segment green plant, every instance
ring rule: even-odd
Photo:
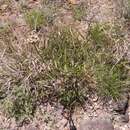
[[[92,25],[90,29],[90,36],[93,41],[93,43],[97,46],[95,47],[99,47],[99,48],[104,46],[108,44],[108,41],[106,40],[108,40],[104,30],[104,26],[101,24],[97,23],[93,25]]]
[[[82,75],[75,77],[77,76],[73,77],[72,74],[69,78],[68,76],[64,83],[62,89],[61,87],[58,93],[59,93],[59,101],[64,107],[65,108],[69,109],[70,110],[75,109],[75,107],[79,106],[83,107],[84,103],[85,103],[85,99],[87,91],[87,89],[88,89],[86,84],[83,84],[84,82],[82,78],[84,77],[84,75],[80,76]]]
[[[124,3],[124,7],[125,11],[123,14],[125,19],[128,21],[130,20],[130,0],[126,0]]]
[[[42,52],[44,52],[43,55],[46,60],[51,60],[52,64],[53,62],[53,68],[54,66],[55,70],[59,70],[62,73],[67,74],[65,73],[75,74],[82,73],[84,71],[85,59],[86,59],[85,55],[85,51],[84,51],[86,44],[83,43],[78,39],[79,35],[76,31],[72,30],[72,28],[66,28],[59,30],[55,31],[50,35],[48,43],[48,47]]]
[[[124,79],[121,77],[123,77],[123,73],[124,73],[121,69],[120,67],[119,69],[119,65],[115,68],[112,70],[111,71],[111,66],[106,64],[102,65],[104,64],[100,64],[96,66],[94,67],[96,67],[95,71],[95,75],[96,77],[98,90],[101,95],[111,97],[114,99],[118,99],[116,98],[120,97],[121,92],[124,86],[124,81],[123,83]]]
[[[22,120],[27,117],[31,117],[35,115],[35,111],[39,104],[50,102],[50,103],[57,102],[64,106],[64,108],[73,109],[78,106],[83,106],[86,99],[86,95],[91,91],[97,92],[106,97],[108,96],[115,99],[120,95],[121,90],[125,88],[125,82],[127,78],[127,72],[124,68],[123,63],[124,58],[117,63],[114,56],[113,52],[113,48],[116,43],[114,42],[113,38],[107,32],[107,26],[100,24],[95,24],[90,27],[89,33],[86,38],[82,39],[80,33],[72,27],[58,28],[55,27],[48,37],[47,36],[48,40],[46,46],[43,43],[40,47],[37,43],[33,43],[22,46],[19,50],[15,44],[10,39],[3,43],[8,43],[5,50],[4,55],[2,55],[0,67],[0,103],[2,104],[3,108],[7,110],[10,115],[16,118],[16,120]],[[7,35],[7,39],[11,36]]]
[[[87,85],[83,87],[81,84],[81,86],[77,85],[80,83],[78,82],[84,82],[83,80],[85,76],[86,57],[86,53],[85,48],[86,50],[86,44],[83,42],[79,40],[79,34],[73,29],[69,27],[67,28],[65,28],[59,29],[50,35],[47,48],[45,48],[42,52],[43,57],[46,62],[51,62],[51,73],[49,74],[52,79],[60,78],[62,77],[63,78],[63,82],[57,91],[58,99],[63,106],[64,104],[64,107],[73,107],[78,103],[82,102],[81,104],[83,103],[84,99],[84,93],[87,88]],[[76,80],[75,84],[71,81]]]
[[[90,48],[92,49],[89,49],[94,51],[91,53],[92,62],[94,67],[93,68],[94,73],[97,84],[98,89],[97,89],[102,95],[109,96],[115,99],[120,96],[121,92],[121,91],[125,85],[124,86],[124,81],[128,80],[126,79],[128,78],[123,78],[123,75],[127,76],[127,72],[122,65],[123,59],[121,59],[121,61],[116,64],[116,63],[113,51],[114,47],[117,43],[114,41],[119,41],[121,37],[118,37],[118,32],[114,32],[116,31],[118,31],[113,28],[110,30],[109,25],[104,25],[96,23],[90,29],[90,39],[92,40],[91,43],[92,44]],[[115,35],[116,33],[116,37],[113,37],[113,33]],[[112,34],[109,34],[109,30],[110,32]],[[119,32],[119,29],[118,30]]]
[[[72,11],[74,19],[77,20],[81,21],[85,16],[87,12],[87,8],[86,7],[83,3],[79,5],[72,6]]]
[[[38,10],[32,10],[30,11],[26,13],[25,12],[25,17],[26,21],[32,29],[36,29],[35,30],[39,28],[43,25],[46,24],[46,19],[42,11]]]
[[[7,95],[7,97],[1,102],[3,103],[1,103],[6,111],[6,113],[7,113],[13,117],[16,117],[14,118],[18,121],[21,121],[25,119],[26,118],[34,116],[35,110],[35,98],[33,98],[33,94],[32,96],[30,92],[29,94],[29,92],[25,87],[21,86],[14,86],[13,91],[12,89],[12,94]],[[11,96],[10,98],[9,95]]]

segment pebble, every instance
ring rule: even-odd
[[[98,96],[95,96],[92,100],[94,101],[92,102],[97,102],[98,100]]]
[[[1,5],[0,9],[3,11],[7,9],[8,7],[8,5],[6,4],[2,4],[4,5]]]
[[[81,121],[80,128],[79,130],[114,130],[114,128],[111,121],[108,119],[95,118],[95,119],[90,120],[92,119],[86,120]]]

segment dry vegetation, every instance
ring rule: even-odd
[[[52,104],[55,103],[59,103],[64,106],[65,109],[73,110],[75,107],[79,106],[83,107],[84,103],[87,99],[87,93],[94,92],[106,98],[110,97],[116,100],[124,89],[128,88],[129,83],[128,74],[128,68],[125,67],[129,63],[121,52],[121,57],[117,58],[118,56],[117,49],[120,45],[125,43],[125,38],[122,34],[122,31],[118,25],[119,24],[101,23],[92,23],[90,24],[86,34],[84,36],[72,26],[62,27],[58,27],[53,24],[55,13],[59,9],[55,9],[47,14],[50,6],[49,5],[46,12],[45,8],[42,10],[37,9],[27,10],[26,6],[22,5],[22,9],[26,9],[23,12],[24,18],[31,33],[22,42],[13,35],[12,30],[12,26],[9,22],[6,26],[0,27],[0,44],[1,48],[0,53],[0,100],[1,106],[6,113],[10,116],[15,117],[17,121],[27,118],[31,118],[35,115],[35,111],[39,105],[49,102]],[[81,21],[85,17],[87,8],[82,5],[68,7],[72,10],[73,16],[75,20]],[[49,28],[50,25],[51,31],[48,31],[44,37],[41,32],[42,28],[47,27]]]

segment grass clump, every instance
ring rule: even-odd
[[[87,10],[86,6],[82,3],[81,4],[72,6],[72,11],[74,19],[80,21],[86,16]]]
[[[106,44],[104,40],[105,40],[106,36],[103,29],[102,25],[98,24],[95,24],[91,27],[90,32],[91,38],[95,43],[95,44],[99,45],[100,44]]]
[[[27,24],[29,24],[30,27],[35,30],[40,28],[42,25],[46,24],[46,19],[42,11],[38,10],[30,10],[32,11],[28,11],[25,15],[25,17]]]
[[[126,0],[124,3],[124,14],[123,14],[125,19],[127,20],[125,21],[129,21],[130,19],[130,0]]]
[[[8,96],[4,99],[3,103],[3,107],[6,107],[7,108],[6,112],[7,110],[8,114],[15,118],[17,121],[21,121],[25,119],[28,119],[29,117],[31,118],[35,112],[35,102],[34,102],[32,97],[33,95],[27,91],[25,87],[21,86],[15,86],[13,89],[11,97],[8,97]]]
[[[120,95],[123,88],[125,86],[123,82],[127,80],[126,76],[124,79],[124,74],[125,76],[127,75],[127,71],[124,67],[122,63],[124,62],[124,59],[121,59],[121,61],[117,63],[113,52],[114,47],[116,43],[114,42],[117,37],[114,40],[109,34],[109,33],[107,34],[105,29],[106,29],[107,26],[102,25],[98,24],[95,24],[90,30],[90,36],[92,44],[93,47],[91,49],[93,48],[92,59],[93,57],[93,65],[95,77],[97,84],[98,90],[102,95],[111,97],[115,99],[117,99]]]
[[[97,83],[97,85],[99,93],[105,97],[107,96],[112,98],[116,100],[117,98],[121,96],[121,92],[124,88],[125,84],[124,86],[124,81],[127,80],[123,78],[123,73],[124,73],[121,68],[118,68],[119,65],[112,70],[112,65],[106,65],[108,64],[101,65],[101,64],[97,66],[95,67],[97,67],[95,73],[98,85]]]
[[[85,48],[85,44],[82,43],[78,38],[78,34],[71,29],[71,28],[68,28],[55,32],[50,36],[48,44],[48,47],[45,51],[45,59],[49,60],[53,63],[53,67],[54,67],[63,73],[77,73],[75,74],[81,73],[85,70],[83,70],[85,59],[85,55],[83,49],[84,46]]]
[[[59,29],[50,35],[50,37],[48,43],[48,47],[43,50],[43,55],[46,62],[51,62],[52,66],[52,71],[51,69],[50,77],[53,77],[54,79],[59,78],[57,79],[61,78],[64,80],[58,90],[58,99],[61,103],[63,105],[66,107],[70,107],[70,106],[74,107],[76,104],[80,103],[82,104],[84,100],[84,93],[87,89],[87,84],[86,86],[81,83],[85,81],[83,81],[85,77],[86,56],[85,52],[86,44],[79,40],[78,38],[79,34],[74,30],[71,28],[65,28],[63,29]]]
[[[46,46],[38,46],[38,43],[29,44],[28,48],[32,51],[30,53],[28,50],[22,49],[19,50],[15,49],[9,52],[7,51],[3,57],[3,61],[0,65],[0,93],[3,98],[1,102],[2,106],[7,106],[3,108],[5,108],[9,111],[8,113],[15,117],[18,120],[28,117],[31,117],[35,115],[35,111],[40,103],[41,104],[48,102],[52,103],[57,102],[63,105],[67,109],[71,110],[78,106],[82,106],[87,98],[86,95],[91,91],[96,92],[106,97],[110,97],[115,99],[120,96],[121,90],[125,88],[126,74],[127,72],[122,65],[123,59],[117,63],[113,54],[113,45],[115,44],[111,38],[106,32],[106,27],[99,24],[95,24],[91,26],[88,37],[81,40],[80,35],[76,30],[70,27],[62,28],[54,28],[53,32],[50,33]],[[4,60],[8,57],[8,53],[11,55],[8,59],[8,64],[5,64]],[[6,93],[4,97],[2,93]]]

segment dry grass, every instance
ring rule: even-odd
[[[5,29],[0,31],[0,40],[2,48],[1,52],[0,63],[0,93],[1,105],[8,115],[16,118],[16,120],[22,120],[26,118],[30,118],[35,115],[35,111],[39,105],[48,102],[55,103],[53,102],[59,103],[69,110],[74,108],[80,105],[82,108],[84,103],[87,98],[86,96],[90,91],[94,91],[106,97],[110,97],[116,99],[120,96],[120,93],[124,86],[126,87],[124,83],[127,79],[127,70],[123,67],[124,57],[117,63],[113,51],[115,46],[117,45],[116,40],[119,39],[118,34],[114,32],[118,36],[113,37],[109,30],[109,26],[103,25],[98,23],[91,26],[88,34],[85,39],[80,40],[81,35],[75,29],[71,27],[61,28],[54,28],[47,38],[48,39],[46,45],[36,31],[34,31],[29,36],[23,43],[17,44],[19,43],[12,34],[10,28]],[[35,30],[40,27],[42,27],[44,19],[39,12],[34,12],[27,14],[27,23]]]
[[[53,27],[53,22],[55,15],[56,10],[44,5],[43,10],[35,10],[25,11],[25,19],[27,24],[30,28],[32,34],[28,35],[21,43],[21,40],[17,39],[12,30],[12,25],[8,25],[0,28],[0,74],[0,101],[2,110],[9,116],[14,117],[18,121],[23,121],[26,119],[30,119],[35,116],[35,112],[38,106],[47,102],[52,103],[59,103],[67,109],[72,110],[79,106],[83,107],[84,104],[87,99],[87,94],[91,92],[95,92],[101,96],[110,97],[116,99],[120,96],[122,89],[126,88],[128,84],[126,86],[125,82],[127,81],[127,70],[123,65],[127,62],[124,58],[124,52],[120,58],[118,47],[121,45],[119,44],[124,42],[124,36],[119,35],[122,30],[119,30],[119,27],[113,26],[113,28],[109,25],[96,23],[90,25],[88,32],[84,38],[79,32],[72,27],[62,27],[64,28]],[[73,13],[74,19],[80,21],[85,18],[86,12],[86,8],[82,5],[73,5],[70,11]],[[45,26],[49,28],[50,22],[52,31],[47,32],[47,36],[41,37],[42,33],[40,32]]]

